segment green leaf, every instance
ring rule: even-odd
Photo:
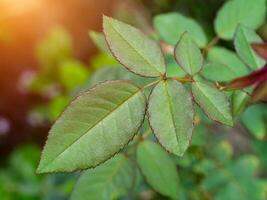
[[[104,32],[107,42],[115,58],[130,71],[143,76],[152,77],[157,77],[161,76],[165,74],[166,68],[163,55],[160,48],[157,43],[148,37],[139,30],[129,25],[109,17],[104,16],[103,22]]]
[[[234,42],[235,48],[239,56],[251,69],[255,70],[260,68],[264,66],[265,62],[261,57],[257,55],[251,46],[251,43],[261,43],[263,42],[261,38],[259,37],[255,31],[244,26],[240,25],[237,28],[235,35]]]
[[[62,62],[59,67],[59,74],[61,82],[66,89],[71,92],[76,88],[79,86],[80,86],[86,82],[89,76],[89,72],[87,68],[81,63],[75,60],[67,60],[63,62]]]
[[[119,154],[107,162],[100,166],[95,169],[90,169],[84,172],[80,177],[75,187],[70,199],[73,200],[83,200],[87,197],[91,200],[106,200],[117,199],[123,195],[127,194],[127,190],[129,190],[133,181],[134,172],[133,171],[130,160],[123,155]]]
[[[227,125],[232,126],[233,122],[231,114],[230,105],[226,96],[223,92],[221,92],[216,88],[200,82],[194,82],[192,85],[192,90],[194,98],[194,99],[204,111],[207,115],[209,117],[213,120],[220,122]]]
[[[241,114],[245,109],[248,104],[250,99],[251,99],[249,95],[245,91],[241,91],[237,90],[238,91],[234,91],[232,95],[232,110],[233,116],[237,116]]]
[[[204,47],[207,43],[207,38],[204,31],[200,25],[193,19],[184,16],[178,13],[166,13],[168,14],[163,14],[157,15],[154,19],[154,26],[161,37],[164,40],[168,43],[175,45],[184,32],[187,31],[192,37],[200,47]]]
[[[238,24],[243,24],[253,29],[257,29],[260,25],[262,25],[265,20],[266,8],[266,1],[264,0],[229,0],[231,1],[227,1],[219,11],[215,20],[215,30],[216,32],[221,38],[229,40],[233,38],[235,30]]]
[[[249,70],[245,64],[239,59],[235,53],[225,48],[221,47],[214,47],[209,50],[207,57],[208,62],[207,63],[202,70],[201,73],[206,79],[214,81],[230,81],[238,77],[240,77],[248,74]]]
[[[203,65],[204,61],[203,57],[200,50],[197,45],[192,39],[188,33],[186,31],[182,36],[180,40],[175,47],[175,51],[174,53],[177,63],[182,67],[185,72],[191,75],[194,75],[200,71]]]
[[[178,65],[173,55],[169,54],[167,54],[165,58],[166,59],[167,69],[166,76],[169,77],[182,77],[186,76],[186,74],[182,68]]]
[[[158,140],[161,144],[166,150],[175,154],[179,156],[182,156],[188,147],[192,136],[194,112],[193,109],[192,97],[188,91],[184,88],[182,84],[177,81],[173,80],[168,80],[166,81],[161,81],[153,90],[150,96],[148,108],[149,120],[152,129]]]
[[[118,66],[118,67],[107,66],[101,68],[94,73],[90,79],[90,84],[88,85],[92,86],[100,82],[106,81],[109,80],[129,80],[136,84],[138,86],[143,86],[151,82],[151,80],[144,77],[141,77],[135,74],[131,73],[130,73],[124,68]]]
[[[256,105],[250,106],[241,116],[241,121],[245,127],[249,130],[249,133],[253,135],[255,138],[260,139],[264,139],[266,135],[267,131],[267,116],[266,111],[267,107],[265,105],[257,104]]]
[[[149,184],[157,191],[163,195],[170,197],[173,199],[177,199],[178,195],[178,184],[179,180],[175,164],[166,151],[165,151],[158,145],[152,142],[148,141],[144,141],[138,145],[137,154],[137,161],[142,173]]]
[[[106,42],[103,34],[98,32],[92,31],[90,31],[89,34],[90,37],[95,44],[98,48],[101,51],[106,53],[110,53],[110,51]]]
[[[97,166],[111,157],[126,145],[134,136],[143,122],[146,106],[146,98],[139,88],[126,81],[110,81],[98,85],[74,100],[70,105],[63,113],[50,130],[47,142],[43,151],[41,160],[37,171],[38,173],[70,171],[89,168]]]

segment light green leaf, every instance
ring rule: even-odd
[[[142,173],[149,184],[157,191],[163,195],[170,197],[173,199],[177,199],[178,195],[178,184],[179,180],[175,164],[170,157],[167,152],[163,150],[160,146],[152,142],[148,141],[143,141],[145,142],[140,143],[137,150],[137,161]]]
[[[204,47],[207,43],[207,38],[204,31],[200,25],[193,19],[184,16],[178,13],[166,13],[168,14],[163,14],[157,15],[154,19],[154,26],[160,35],[162,39],[171,44],[174,45],[178,42],[179,39],[186,30],[192,37],[200,47]]]
[[[221,38],[229,40],[233,38],[235,30],[238,24],[243,24],[253,29],[257,29],[260,25],[262,25],[265,19],[266,11],[266,1],[264,0],[228,0],[219,11],[215,20],[215,30],[216,32]]]
[[[59,65],[59,74],[61,82],[65,88],[66,89],[71,92],[72,91],[76,88],[80,86],[86,82],[89,76],[89,70],[81,63],[75,60],[66,60]]]
[[[248,104],[250,99],[251,99],[249,95],[245,91],[241,91],[237,90],[238,91],[234,91],[232,95],[232,110],[233,116],[237,116],[241,114],[244,110]]]
[[[106,53],[110,53],[108,46],[106,42],[103,34],[98,32],[92,31],[90,31],[89,34],[90,37],[95,44],[98,48],[101,51]]]
[[[241,116],[241,121],[246,128],[248,129],[249,133],[255,137],[256,138],[261,140],[265,138],[267,131],[267,116],[266,111],[267,107],[265,105],[257,104],[252,106],[251,106],[248,108],[246,110]]]
[[[182,67],[185,72],[191,75],[194,75],[200,71],[203,65],[204,60],[200,50],[197,45],[186,31],[182,36],[180,40],[177,44],[175,48],[175,52],[174,53],[177,63]]]
[[[204,111],[211,119],[222,123],[231,126],[233,125],[233,122],[231,114],[230,105],[228,100],[225,94],[214,87],[208,85],[200,82],[194,82],[192,85],[192,90],[194,98],[194,99]]]
[[[251,69],[255,70],[260,68],[264,66],[265,62],[264,60],[255,53],[251,46],[251,43],[261,43],[263,42],[261,38],[259,37],[255,31],[246,27],[242,25],[239,25],[237,28],[235,35],[234,42],[235,48],[237,52],[240,57]]]
[[[144,34],[139,30],[129,25],[109,17],[104,16],[103,22],[104,32],[107,42],[115,58],[130,71],[143,76],[152,77],[157,77],[161,76],[165,74],[166,68],[163,55],[160,48],[157,43]]]
[[[166,150],[175,154],[179,156],[182,156],[188,147],[192,136],[193,126],[193,122],[194,114],[193,107],[192,98],[189,92],[184,88],[182,84],[177,81],[173,80],[169,80],[165,81],[161,81],[153,90],[150,96],[149,100],[148,111],[150,124],[152,129],[158,140],[161,144]]]
[[[50,130],[47,142],[43,151],[41,160],[37,171],[38,173],[70,171],[89,168],[97,166],[111,157],[126,145],[135,135],[142,123],[145,115],[146,99],[141,90],[137,87],[126,81],[110,81],[98,85],[74,100],[70,105],[63,113]]]
[[[127,192],[130,188],[133,181],[134,172],[130,160],[123,155],[119,154],[113,158],[95,169],[90,169],[84,172],[79,179],[75,187],[70,199],[73,200],[82,200],[86,199],[95,200],[106,200],[117,199],[123,195],[127,194]]]
[[[173,55],[169,54],[167,54],[165,58],[166,59],[167,69],[166,76],[169,77],[182,77],[186,76],[186,74],[184,70],[178,65]]]
[[[207,63],[204,67],[201,72],[202,75],[209,80],[216,81],[230,81],[238,77],[240,77],[248,74],[250,70],[248,68],[238,57],[235,53],[225,48],[221,47],[214,47],[209,50],[207,57],[208,62]]]

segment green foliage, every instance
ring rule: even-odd
[[[67,91],[72,91],[78,87],[76,86],[80,86],[82,85],[87,81],[89,74],[89,72],[87,68],[81,63],[74,60],[65,60],[67,61],[63,61],[59,66],[59,74],[62,85],[64,85]]]
[[[242,24],[249,27],[253,29],[257,29],[261,25],[262,25],[265,19],[266,11],[266,1],[264,0],[254,0],[250,1],[246,0],[231,0],[227,2],[223,5],[223,6],[219,11],[215,20],[215,30],[218,35],[219,36],[224,39],[230,40],[234,37],[234,33],[238,24]]]
[[[105,39],[102,33],[97,32],[93,31],[91,31],[90,30],[89,35],[99,49],[100,51],[108,53],[110,52],[109,49],[109,48],[106,43]]]
[[[12,152],[7,161],[6,166],[0,166],[0,190],[1,200],[11,200],[15,199],[28,200],[39,200],[43,199],[50,200],[56,199],[59,200],[65,200],[68,196],[73,187],[75,179],[73,175],[64,175],[66,176],[58,175],[36,176],[35,171],[39,157],[38,159],[40,153],[39,148],[35,145],[25,145],[18,148]]]
[[[150,125],[154,132],[160,144],[169,151],[179,156],[182,156],[188,147],[192,135],[193,127],[193,121],[194,113],[193,108],[192,97],[182,84],[175,80],[169,80],[165,81],[161,81],[153,90],[149,98],[148,113]]]
[[[252,48],[250,44],[253,43],[261,43],[262,41],[262,39],[257,35],[255,31],[251,29],[241,25],[240,24],[236,30],[234,41],[235,47],[238,54],[243,61],[253,70],[261,68],[265,63],[265,61],[256,54]]]
[[[143,174],[147,181],[155,190],[164,195],[171,197],[172,199],[176,199],[178,195],[178,184],[179,180],[175,164],[167,152],[158,145],[152,142],[148,141],[144,141],[139,144],[137,150],[137,161]]]
[[[72,42],[69,34],[62,29],[63,28],[57,27],[59,28],[56,28],[49,34],[47,38],[40,42],[40,43],[37,48],[37,57],[42,67],[52,67],[57,64],[61,61],[71,57],[72,55]]]
[[[162,76],[165,72],[165,65],[163,56],[161,51],[158,45],[151,39],[146,36],[139,30],[135,28],[111,18],[107,17],[104,17],[103,22],[104,31],[106,39],[113,54],[116,59],[127,68],[131,71],[143,76],[154,77]]]
[[[267,129],[267,112],[265,107],[264,106],[259,104],[260,105],[254,105],[248,108],[241,116],[241,120],[244,125],[254,137],[261,140],[265,138],[266,137]]]
[[[133,179],[134,178],[132,175],[134,170],[131,164],[131,161],[122,154],[118,154],[112,159],[95,169],[90,169],[84,172],[79,179],[72,194],[70,199],[77,200],[82,200],[86,197],[90,197],[91,200],[105,200],[116,199],[124,195],[126,195],[128,190],[132,187]]]
[[[184,32],[187,31],[192,37],[200,47],[204,47],[207,43],[207,38],[204,31],[200,25],[193,19],[184,16],[178,13],[166,13],[168,14],[163,14],[157,15],[154,19],[154,25],[159,34],[162,39],[170,44],[175,45]]]
[[[227,49],[222,47],[214,47],[209,50],[207,57],[207,62],[201,73],[203,76],[209,80],[214,81],[218,81],[225,82],[230,81],[238,77],[240,77],[248,74],[249,70],[245,64],[241,61],[235,53],[230,50]]]
[[[246,108],[249,102],[250,98],[250,97],[246,91],[234,91],[232,95],[232,112],[233,116],[237,116],[241,114]]]
[[[40,173],[58,171],[71,171],[80,169],[84,169],[97,166],[111,157],[127,144],[133,137],[138,130],[142,122],[144,117],[146,100],[140,89],[128,82],[122,81],[115,81],[101,84],[90,90],[72,102],[71,106],[63,113],[58,121],[54,125],[50,132],[50,134],[42,155],[42,159],[38,168],[37,172]]]
[[[200,82],[196,82],[192,84],[192,89],[193,95],[195,100],[208,116],[212,119],[219,122],[223,123],[227,125],[232,126],[233,124],[230,107],[230,105],[227,98],[225,94],[214,87],[210,86],[207,84]]]
[[[175,57],[180,66],[184,69],[185,72],[191,75],[194,75],[200,71],[203,65],[203,63],[204,61],[200,50],[196,44],[191,38],[187,32],[185,32],[182,36],[180,40],[177,44],[175,48]]]
[[[207,38],[201,26],[194,20],[177,13],[159,14],[154,19],[154,26],[161,39],[169,43],[162,45],[162,50],[153,38],[146,35],[134,27],[104,15],[103,24],[104,35],[93,32],[89,34],[101,52],[90,64],[96,71],[88,81],[89,72],[80,63],[74,62],[68,63],[70,59],[60,62],[64,69],[58,71],[61,75],[59,81],[70,94],[82,85],[78,95],[66,109],[51,128],[37,171],[38,173],[67,172],[88,169],[81,175],[70,199],[146,199],[147,193],[151,194],[153,199],[165,199],[199,200],[208,199],[225,200],[248,199],[263,200],[267,198],[267,185],[265,176],[258,177],[259,168],[266,165],[262,152],[266,143],[266,105],[254,105],[250,107],[250,97],[251,89],[227,91],[227,84],[236,78],[246,75],[263,66],[263,61],[258,58],[250,46],[250,42],[262,42],[253,30],[261,25],[266,7],[261,0],[252,1],[232,0],[226,2],[219,12],[215,21],[216,36],[208,43]],[[236,121],[242,123],[253,137],[244,143],[248,145],[244,150],[238,139],[240,132],[236,131],[242,125],[238,123],[233,129],[228,126],[233,126]],[[223,42],[217,47],[218,38],[232,39],[236,31],[234,41],[237,55],[229,44]],[[219,122],[227,126],[219,126],[214,121]],[[165,50],[164,45],[170,48]]]

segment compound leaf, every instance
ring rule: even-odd
[[[230,105],[226,96],[223,92],[220,91],[216,88],[200,82],[194,82],[192,85],[192,90],[194,98],[194,99],[209,117],[214,120],[230,126],[232,126],[233,122],[231,114]]]
[[[158,77],[165,74],[166,68],[163,55],[160,48],[157,43],[148,37],[139,30],[129,25],[109,17],[104,16],[103,26],[104,28],[104,33],[108,44],[115,58],[130,71],[143,76],[152,77]]]
[[[137,150],[137,161],[142,173],[149,184],[157,191],[163,195],[171,197],[173,199],[177,199],[178,193],[178,184],[179,180],[175,164],[166,151],[157,144],[149,141],[145,141],[140,143]]]
[[[133,137],[141,125],[145,114],[146,100],[145,96],[139,88],[128,82],[124,81],[110,81],[98,85],[94,88],[83,94],[71,103],[70,105],[63,113],[53,126],[49,133],[48,139],[43,151],[41,160],[37,171],[38,173],[70,171],[89,168],[97,166],[111,157],[126,145]]]
[[[193,121],[194,113],[193,108],[192,97],[189,92],[185,89],[183,85],[177,81],[173,80],[169,80],[165,81],[161,81],[153,90],[150,96],[149,101],[148,109],[149,119],[150,124],[158,140],[161,144],[166,150],[175,154],[179,156],[182,156],[188,147],[192,135],[193,127]]]

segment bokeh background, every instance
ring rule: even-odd
[[[178,11],[197,20],[203,27],[209,39],[214,36],[213,21],[217,11],[226,0],[72,0],[0,0],[0,200],[67,199],[78,175],[61,174],[40,176],[35,175],[35,169],[38,163],[41,149],[44,143],[51,125],[78,90],[87,87],[95,71],[104,66],[117,65],[116,61],[107,54],[99,52],[89,36],[89,30],[101,31],[103,13],[134,25],[147,33],[153,32],[152,21],[154,15],[172,11]],[[266,110],[266,106],[261,104],[253,108],[236,127],[230,130],[218,126],[211,125],[199,128],[200,134],[210,133],[214,139],[212,144],[219,147],[219,159],[230,154],[233,158],[233,163],[241,165],[241,170],[247,166],[253,168],[255,164],[264,170],[257,172],[257,177],[262,177],[265,189],[261,190],[257,188],[255,191],[266,192],[267,143],[266,139],[267,119],[266,114],[247,126],[243,124],[251,122],[251,116],[255,116],[259,110]],[[186,180],[189,185],[200,184],[201,174],[190,174],[194,159],[201,158],[206,155],[201,149],[206,139],[200,138],[197,145],[189,149],[190,154],[178,162],[185,170],[181,174],[181,179]],[[143,191],[139,199],[164,199],[148,189]],[[266,23],[258,31],[259,35],[267,41]],[[247,155],[252,156],[245,160],[239,160],[238,155]],[[220,42],[224,47],[233,48],[229,42]],[[208,192],[203,198],[198,195],[200,199],[213,199]],[[198,199],[194,194],[188,193],[189,199]],[[222,133],[218,138],[217,132]],[[243,166],[238,162],[244,162]]]

